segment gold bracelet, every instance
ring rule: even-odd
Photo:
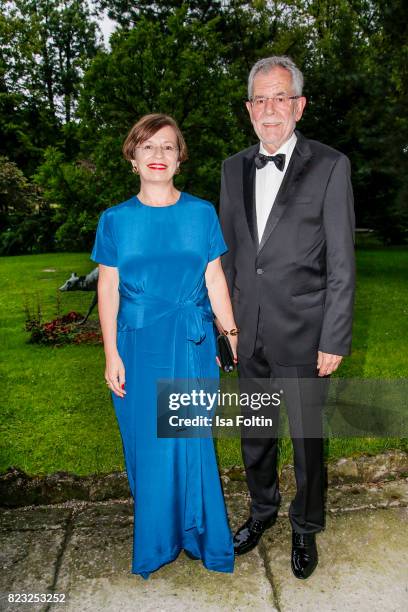
[[[229,336],[227,335],[235,336],[239,334],[240,330],[239,328],[234,328],[229,331],[225,330],[223,330],[224,335]]]

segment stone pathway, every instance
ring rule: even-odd
[[[231,575],[206,571],[199,561],[191,561],[182,552],[177,560],[154,573],[147,581],[130,573],[133,519],[131,500],[114,500],[99,502],[67,502],[50,506],[33,506],[1,511],[0,517],[0,611],[41,610],[62,610],[69,612],[188,611],[226,611],[335,612],[340,611],[401,612],[408,609],[408,478],[371,484],[344,484],[330,487],[328,493],[326,530],[318,536],[319,567],[308,581],[295,580],[290,568],[291,533],[287,515],[288,504],[293,493],[293,484],[282,488],[283,502],[277,524],[266,532],[257,549],[237,559],[235,572]],[[225,488],[231,525],[234,530],[247,516],[248,499],[245,482],[230,482]],[[65,593],[66,603],[36,604],[8,603],[8,593]]]

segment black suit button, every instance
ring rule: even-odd
[[[265,271],[261,268],[257,268],[256,271],[257,275],[262,275],[264,272]]]

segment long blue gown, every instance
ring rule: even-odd
[[[123,399],[111,393],[122,439],[129,486],[134,500],[134,530],[132,572],[148,578],[150,572],[175,559],[182,548],[201,559],[206,569],[232,573],[234,565],[233,545],[221,488],[212,438],[157,438],[157,396],[156,383],[157,379],[218,378],[213,319],[204,276],[207,264],[227,250],[213,204],[183,192],[175,204],[163,207],[145,206],[136,196],[103,212],[99,221],[91,259],[101,264],[118,268],[120,301],[117,323],[117,347],[125,367],[126,376],[125,389],[127,393]]]

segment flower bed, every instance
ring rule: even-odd
[[[98,321],[88,321],[82,325],[78,323],[83,319],[83,315],[73,310],[67,314],[47,322],[42,323],[40,315],[26,319],[25,328],[30,334],[29,342],[38,344],[59,346],[72,343],[77,344],[98,344],[102,343],[102,337]]]

